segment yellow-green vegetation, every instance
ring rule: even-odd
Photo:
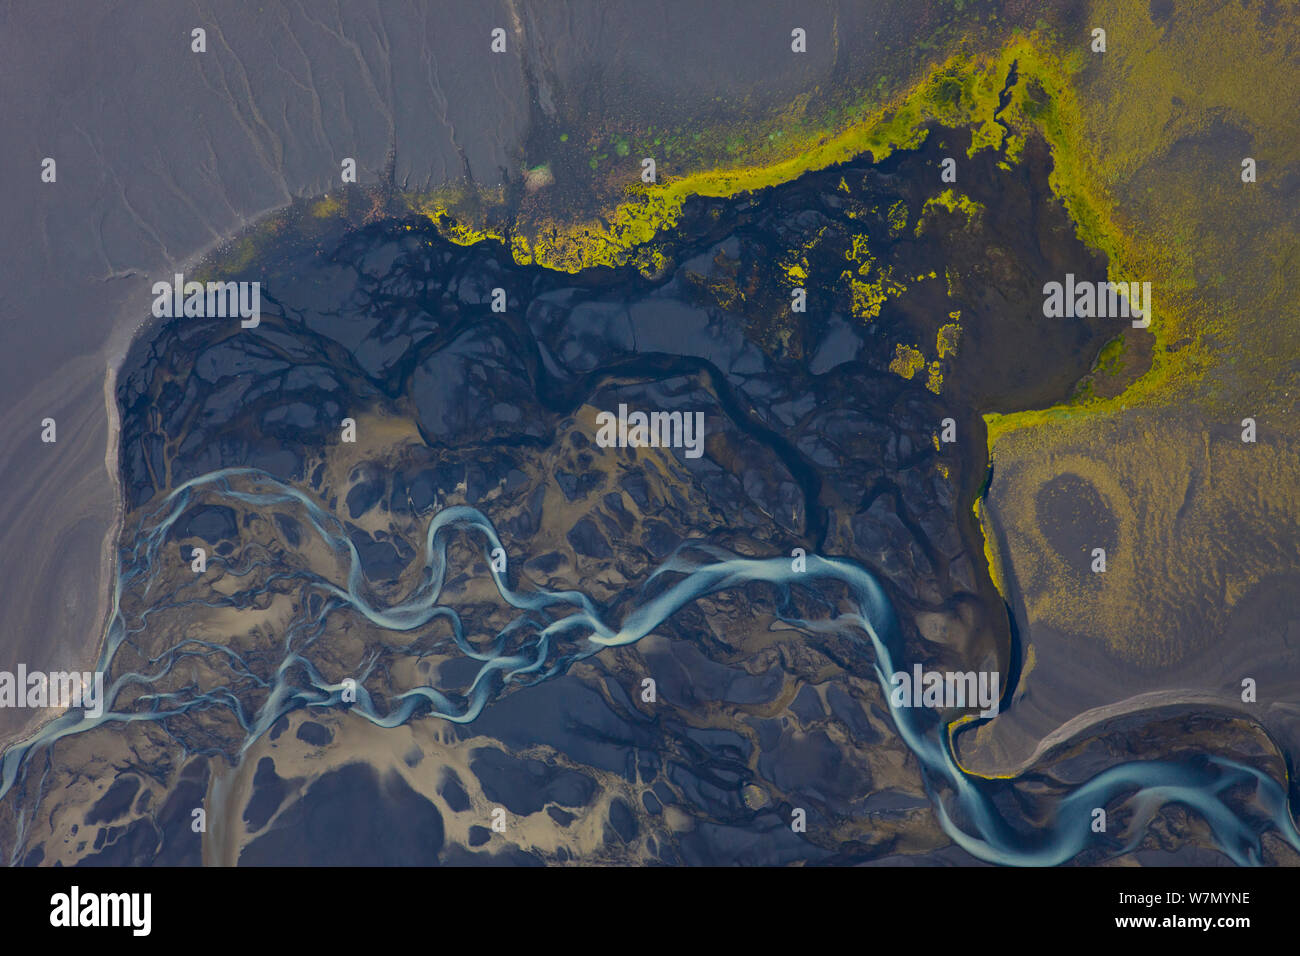
[[[849,280],[851,292],[851,313],[856,317],[868,320],[875,318],[883,305],[890,297],[900,295],[906,288],[903,284],[894,279],[892,267],[887,267],[871,282],[864,281],[846,272],[842,275]]]
[[[1020,62],[1026,81],[1018,106],[1027,121],[1039,124],[1054,150],[1053,189],[1069,209],[1082,237],[1109,257],[1111,280],[1151,280],[1155,303],[1151,332],[1156,340],[1151,371],[1116,397],[1098,399],[1088,387],[1070,405],[988,418],[990,446],[997,461],[997,512],[1031,626],[1044,624],[1076,639],[1100,641],[1128,661],[1161,667],[1225,637],[1233,609],[1264,581],[1300,567],[1300,459],[1293,411],[1300,392],[1294,356],[1300,353],[1300,330],[1291,278],[1300,248],[1299,210],[1283,201],[1276,185],[1300,171],[1300,53],[1277,38],[1295,35],[1299,13],[1294,5],[1269,9],[1243,1],[1178,3],[1164,22],[1153,22],[1147,4],[1094,0],[1087,21],[1107,28],[1108,52],[1090,55],[1083,36],[1070,41],[1077,70],[1065,67],[1064,47],[1043,46]],[[1035,506],[1042,489],[1067,470],[1095,487],[1117,523],[1118,542],[1108,553],[1108,572],[1081,589],[1076,570],[1042,533]],[[1239,421],[1247,415],[1269,423],[1270,434],[1255,445],[1241,442]],[[1127,344],[1111,343],[1098,358],[1098,373],[1123,366]],[[1242,182],[1240,162],[1247,155],[1257,160],[1259,183]]]
[[[1005,596],[1007,592],[1005,587],[1001,556],[997,548],[993,546],[989,525],[986,519],[986,510],[983,498],[977,498],[972,507],[979,524],[984,540],[984,555],[991,581],[999,593]]]
[[[503,188],[492,189],[460,183],[449,183],[430,191],[404,194],[404,201],[412,212],[427,217],[445,238],[456,244],[466,246],[490,239],[509,247],[516,262],[523,264],[530,261],[520,255],[526,253],[526,245],[520,246],[504,226],[488,224],[489,216],[501,214],[505,197]]]
[[[943,380],[941,363],[936,360],[930,363],[928,367],[926,388],[935,394],[940,394]]]
[[[234,273],[241,272],[249,267],[257,257],[259,244],[257,235],[245,235],[233,242],[227,250],[222,262],[222,270]]]
[[[925,367],[925,359],[921,352],[913,347],[898,343],[894,357],[890,364],[890,370],[906,379],[912,379],[919,370]]]
[[[315,201],[310,208],[310,212],[313,217],[320,219],[331,218],[339,216],[343,213],[343,205],[337,194],[326,194]]]
[[[1074,38],[1068,48],[1043,41],[1015,45],[1022,79],[1008,112],[1040,128],[1053,148],[1052,186],[1076,222],[1080,237],[1109,257],[1111,281],[1152,280],[1156,305],[1151,330],[1157,339],[1152,371],[1117,398],[1094,402],[1089,414],[1188,399],[1229,412],[1236,397],[1228,383],[1245,383],[1242,365],[1259,367],[1259,379],[1290,392],[1297,373],[1280,357],[1294,355],[1300,345],[1300,324],[1252,320],[1261,316],[1295,314],[1285,263],[1296,261],[1295,213],[1284,214],[1266,188],[1240,182],[1240,155],[1218,148],[1234,130],[1266,131],[1249,150],[1262,168],[1295,169],[1300,149],[1300,90],[1294,53],[1275,41],[1283,27],[1263,24],[1259,10],[1243,2],[1178,4],[1173,25],[1154,24],[1145,5],[1099,0],[1092,5],[1091,20],[1106,24],[1110,44],[1107,54],[1088,54],[1085,38]],[[991,444],[1008,431],[1072,417],[1077,409],[989,417]],[[1221,378],[1206,373],[1214,366],[1237,365],[1236,374]]]
[[[1300,502],[1291,490],[1297,478],[1297,443],[1290,438],[1249,445],[1239,440],[1239,429],[1229,427],[1212,434],[1194,434],[1163,409],[1153,408],[1095,419],[1084,416],[1054,424],[1046,436],[1035,429],[1019,429],[1004,436],[997,464],[998,525],[1008,548],[1002,559],[1012,563],[1029,621],[1069,635],[1074,640],[1102,643],[1124,660],[1148,666],[1167,666],[1225,636],[1233,610],[1257,585],[1300,563]],[[1045,532],[1040,502],[1043,491],[1062,474],[1074,474],[1092,486],[1115,523],[1116,541],[1107,543],[1107,573],[1089,574],[1085,554],[1065,550]]]
[[[846,253],[846,259],[858,265],[857,274],[864,277],[868,275],[875,260],[870,253],[868,245],[868,237],[865,233],[852,235],[850,248]]]
[[[954,322],[941,326],[937,333],[936,350],[939,358],[943,359],[955,353],[960,340],[961,326]],[[949,314],[951,318],[958,319],[961,313],[957,311]]]
[[[1123,333],[1106,343],[1099,354],[1096,364],[1096,369],[1104,374],[1114,374],[1118,371],[1125,344]]]
[[[891,237],[896,237],[906,230],[908,215],[906,202],[900,198],[889,209],[886,216],[889,227]]]
[[[517,261],[572,272],[596,266],[620,266],[629,261],[635,248],[678,223],[684,202],[691,196],[726,197],[776,186],[809,171],[822,169],[870,154],[878,162],[899,149],[917,148],[926,136],[924,125],[929,120],[972,128],[972,151],[999,146],[1005,131],[993,117],[1012,62],[1032,49],[1032,40],[1022,37],[994,57],[957,53],[931,69],[915,87],[886,104],[864,112],[859,119],[837,133],[821,130],[808,133],[802,141],[791,137],[784,158],[765,164],[705,170],[676,178],[661,176],[658,184],[629,186],[628,197],[608,217],[577,223],[564,223],[542,218],[513,234],[510,245]],[[457,241],[476,234],[493,235],[492,230],[454,218]],[[431,218],[440,223],[447,209],[438,201],[426,206]],[[891,228],[905,228],[906,209],[889,213]],[[1007,140],[1008,152],[1014,156],[1013,146],[1022,134],[1015,134]]]
[[[471,212],[458,214],[447,200],[435,193],[412,197],[411,204],[415,211],[429,218],[441,235],[457,245],[468,246],[491,239],[509,246],[513,251],[517,248],[512,240],[508,241],[504,231],[486,226],[474,226]],[[520,260],[516,253],[516,261],[523,263],[529,260]]]
[[[876,317],[884,303],[890,298],[900,294],[906,290],[906,286],[895,278],[892,267],[887,266],[877,274],[875,278],[867,281],[877,263],[868,248],[867,235],[856,234],[851,237],[851,245],[845,254],[846,259],[857,266],[856,270],[845,270],[841,275],[841,280],[848,283],[851,303],[851,314],[858,318],[870,320]]]
[[[261,251],[284,229],[286,216],[282,213],[269,217],[233,240],[223,244],[206,256],[195,271],[195,281],[205,282],[240,273],[249,268],[257,259]]]
[[[795,286],[801,286],[807,279],[809,274],[808,263],[806,257],[799,257],[797,261],[789,262],[784,264],[783,270],[790,285]]]
[[[927,217],[934,208],[942,208],[951,213],[961,212],[966,218],[968,226],[974,223],[985,211],[984,205],[949,187],[937,195],[927,198],[918,217],[914,232],[917,237],[921,235]]]
[[[657,244],[649,244],[638,249],[633,259],[633,263],[642,276],[648,279],[656,279],[666,275],[673,265],[672,261]]]

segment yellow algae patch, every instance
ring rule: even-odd
[[[935,394],[940,394],[943,378],[941,367],[939,361],[934,361],[929,366],[926,387]]]
[[[498,242],[515,252],[517,248],[504,229],[488,227],[485,223],[483,210],[490,207],[500,207],[504,201],[504,193],[500,190],[495,191],[452,184],[429,193],[410,193],[403,197],[412,211],[429,219],[440,234],[457,245],[468,246],[490,239]],[[524,264],[525,260],[515,254],[516,263]],[[527,254],[521,248],[518,253]]]
[[[977,519],[978,525],[984,540],[983,552],[990,579],[996,589],[1005,599],[1009,599],[1004,580],[1001,556],[996,547],[986,514],[983,498],[976,498],[972,509]]]
[[[450,241],[458,245],[465,246],[475,245],[488,239],[493,239],[505,245],[506,239],[503,234],[483,229],[477,229],[471,226],[463,220],[456,219],[443,212],[430,216],[439,232]]]
[[[896,280],[891,266],[886,266],[877,278],[868,282],[847,271],[840,276],[849,282],[851,297],[851,314],[859,318],[870,320],[878,315],[882,306],[890,297],[894,297],[906,291],[906,286]],[[859,256],[867,256],[861,263],[858,270],[858,276],[866,276],[873,262],[866,251],[865,240],[859,249],[858,237],[854,237],[854,247],[847,256],[852,261],[859,261]]]
[[[897,237],[906,229],[908,216],[906,201],[899,199],[889,209],[886,217],[892,237]]]
[[[517,264],[523,265],[532,264],[532,259],[526,242],[522,237],[516,236],[511,236],[510,247],[512,257]]]
[[[956,298],[954,288],[955,284],[954,279],[959,280],[961,274],[953,272],[950,268],[945,268],[945,283],[947,296],[951,299]]]
[[[896,347],[895,355],[889,366],[891,371],[906,379],[912,379],[917,372],[925,367],[925,361],[921,352],[915,348],[899,343]]]
[[[651,280],[660,278],[667,274],[673,263],[656,244],[640,248],[633,260],[634,265],[642,276]]]
[[[871,267],[875,261],[869,250],[868,243],[868,237],[864,234],[856,234],[851,237],[851,247],[845,252],[845,258],[858,264],[857,274],[864,277],[869,274]]]
[[[310,214],[314,217],[319,219],[335,217],[341,215],[343,211],[342,201],[335,195],[327,194],[314,202],[310,208]]]
[[[246,235],[235,240],[227,246],[222,247],[220,265],[221,271],[233,273],[245,270],[255,261],[259,252],[259,240],[264,241],[272,231],[272,224],[267,223],[265,235],[261,233]],[[204,282],[212,276],[206,271],[200,278]]]
[[[887,299],[887,295],[881,290],[879,282],[866,283],[856,279],[851,279],[852,302],[851,311],[854,316],[861,318],[870,319],[878,315],[880,308]]]
[[[807,258],[802,258],[796,262],[788,263],[784,265],[784,271],[786,276],[790,283],[796,286],[802,285],[807,279],[809,274]]]

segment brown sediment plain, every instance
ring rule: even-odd
[[[1005,772],[1050,733],[1086,712],[1131,699],[1201,700],[1261,721],[1289,752],[1300,742],[1295,701],[1300,700],[1300,513],[1287,491],[1296,481],[1297,453],[1291,439],[1272,429],[1261,429],[1257,444],[1242,443],[1240,426],[1188,421],[1183,413],[1131,410],[1120,419],[1097,426],[1054,428],[1048,444],[1029,431],[1011,433],[997,445],[995,476],[987,507],[1003,555],[1005,584],[1033,655],[1013,707],[977,735],[986,750],[974,763]],[[1106,549],[1106,572],[1092,572],[1092,548]],[[1255,701],[1243,701],[1245,680],[1255,682]]]

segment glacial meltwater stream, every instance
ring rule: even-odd
[[[119,605],[125,588],[148,588],[159,568],[170,528],[198,497],[266,508],[287,507],[303,517],[327,548],[351,568],[344,583],[308,570],[275,571],[273,577],[291,574],[325,600],[302,603],[301,615],[284,636],[283,657],[263,705],[253,714],[232,690],[223,688],[185,698],[174,693],[138,696],[128,708],[113,709],[124,688],[155,683],[189,653],[217,651],[251,674],[234,649],[190,638],[152,662],[150,671],[116,674],[107,688],[102,715],[92,719],[80,711],[68,711],[7,751],[3,758],[0,797],[9,792],[37,752],[63,738],[112,722],[160,720],[194,708],[229,707],[246,733],[244,749],[265,734],[280,717],[298,708],[350,707],[352,713],[385,728],[430,716],[471,723],[506,684],[535,684],[561,673],[573,662],[612,646],[636,643],[685,606],[704,596],[758,582],[773,586],[787,612],[792,588],[806,589],[829,613],[819,620],[778,612],[782,622],[816,639],[817,634],[852,634],[870,656],[897,731],[919,762],[938,820],[951,839],[980,860],[1012,865],[1051,865],[1068,861],[1100,837],[1091,831],[1091,810],[1126,794],[1146,819],[1164,804],[1181,803],[1206,820],[1221,851],[1240,865],[1260,862],[1260,834],[1270,826],[1298,850],[1300,842],[1284,789],[1271,777],[1242,763],[1210,755],[1192,760],[1124,762],[1100,772],[1060,799],[1044,824],[1031,830],[1013,826],[997,808],[997,791],[1016,786],[1014,780],[981,778],[963,771],[953,754],[946,725],[934,712],[893,706],[888,678],[899,666],[902,644],[895,612],[873,575],[850,560],[809,555],[801,571],[787,557],[743,558],[710,546],[684,544],[643,583],[631,610],[618,622],[605,621],[599,608],[582,592],[514,589],[498,570],[489,570],[502,600],[519,612],[485,650],[468,642],[458,611],[440,601],[448,572],[447,545],[454,535],[480,538],[485,558],[502,546],[492,522],[479,510],[461,505],[436,511],[428,526],[423,557],[424,580],[405,601],[382,608],[370,601],[359,555],[339,521],[304,493],[257,469],[231,468],[211,472],[175,488],[152,512],[153,525],[122,553],[110,632],[97,669],[111,675],[115,655],[132,634]],[[307,655],[325,616],[350,609],[388,632],[411,632],[444,619],[460,652],[480,665],[460,705],[436,686],[417,686],[399,694],[382,713],[365,688],[365,672],[356,676],[355,702],[344,703],[344,685],[326,682]],[[1251,789],[1270,819],[1251,822],[1229,806],[1224,793],[1240,786]],[[1142,840],[1144,827],[1135,827],[1128,846],[1113,848],[1121,853]],[[848,611],[836,612],[834,595],[843,593]],[[244,576],[250,567],[230,571]]]

